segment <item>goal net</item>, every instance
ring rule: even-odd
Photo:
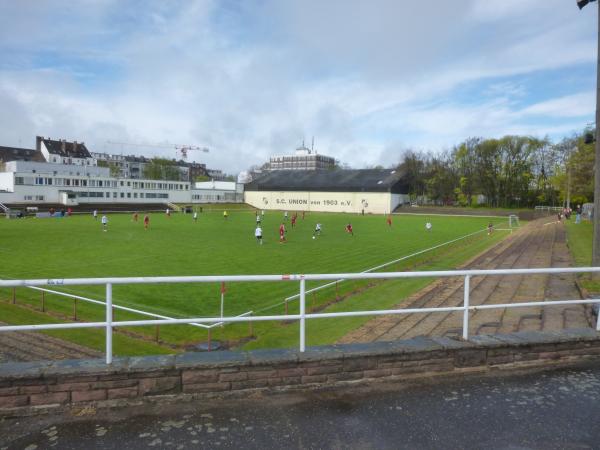
[[[519,227],[519,219],[517,215],[512,214],[510,215],[509,216],[509,228],[512,228]]]

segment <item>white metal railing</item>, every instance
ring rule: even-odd
[[[49,289],[42,288],[35,286],[27,286],[31,289],[43,292],[74,299],[98,305],[104,306],[107,304],[102,301],[68,293]],[[171,317],[133,308],[117,305],[113,303],[112,308],[115,310],[119,310],[155,318],[160,319],[175,319]],[[198,323],[190,323],[189,325],[207,329],[222,325],[224,323],[218,323],[211,325],[206,325]],[[248,311],[235,317],[244,317],[252,314],[254,311]]]
[[[564,210],[562,206],[535,206],[534,210],[543,211],[552,211],[556,212]]]
[[[444,312],[463,312],[463,339],[467,340],[469,336],[469,313],[476,310],[528,307],[532,306],[547,307],[568,305],[600,303],[600,299],[543,301],[497,304],[470,305],[470,279],[476,276],[524,275],[578,273],[600,273],[600,267],[573,268],[496,269],[406,272],[353,273],[339,274],[245,275],[211,276],[95,278],[61,279],[0,280],[0,288],[33,287],[40,286],[105,285],[105,321],[101,322],[45,324],[35,325],[0,326],[0,332],[85,328],[106,328],[106,364],[112,364],[112,332],[114,327],[123,327],[177,324],[211,324],[264,321],[299,321],[299,350],[305,352],[306,336],[306,320],[311,319]],[[112,286],[125,284],[254,282],[273,281],[299,282],[299,313],[290,315],[241,316],[231,317],[204,317],[196,318],[113,321]],[[464,297],[462,306],[429,308],[411,308],[306,314],[306,281],[325,280],[424,278],[422,277],[464,277]],[[600,331],[600,314],[596,324],[596,330]]]

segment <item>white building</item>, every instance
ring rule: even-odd
[[[272,156],[266,168],[268,170],[329,170],[335,168],[335,159],[331,157],[314,152],[303,145],[301,147],[297,148],[294,155],[286,155]]]
[[[195,182],[192,192],[192,203],[243,203],[244,199],[244,185],[240,183],[223,181],[210,181],[206,182]]]
[[[97,160],[91,156],[84,143],[78,143],[77,141],[69,142],[65,140],[54,140],[38,136],[36,138],[36,150],[41,152],[46,161],[50,163],[61,164],[95,166],[97,165]]]
[[[386,214],[392,212],[400,205],[409,202],[408,188],[401,174],[394,170],[386,169],[366,169],[368,170],[300,171],[291,170],[266,172],[244,186],[244,194],[245,202],[259,209],[267,209],[288,210]]]
[[[12,161],[5,164],[4,172],[0,172],[0,204],[35,204],[44,203],[70,205],[85,203],[191,203],[191,187],[189,182],[115,178],[110,176],[109,168],[94,166],[82,166],[70,164],[56,164],[25,161]]]
[[[174,177],[178,180],[156,180],[144,179],[141,167],[128,165],[124,166],[126,177],[111,175],[111,168],[98,165],[98,157],[102,162],[103,154],[91,155],[83,143],[52,140],[37,136],[36,141],[37,150],[0,146],[0,208],[4,205],[26,205],[59,204],[71,206],[82,204],[129,204],[174,203],[184,204],[218,202],[243,202],[243,184],[215,182],[199,183],[195,186],[187,180],[190,176],[190,168],[197,171],[205,168],[203,165],[181,165]],[[123,157],[123,163],[131,163],[130,157]],[[144,158],[134,163],[146,164]]]

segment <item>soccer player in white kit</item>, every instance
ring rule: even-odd
[[[101,222],[103,227],[103,231],[107,232],[107,226],[108,220],[106,215],[103,215],[101,219]]]
[[[96,221],[97,217],[97,210],[94,210],[93,213],[93,217]]]
[[[193,219],[196,223],[198,215],[197,211],[194,211],[193,215]]]
[[[319,223],[317,223],[313,234],[313,238],[317,235],[319,235],[320,237],[321,231],[321,224]]]
[[[431,222],[427,222],[425,226],[426,230],[429,232],[431,231],[432,227],[432,226]]]
[[[255,230],[255,236],[259,244],[262,245],[263,241],[262,240],[262,228],[258,225]]]

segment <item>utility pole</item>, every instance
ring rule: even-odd
[[[592,263],[594,267],[600,266],[600,140],[598,134],[598,126],[600,123],[600,68],[600,6],[597,13],[598,15],[598,35],[597,64],[596,109],[596,130],[594,176],[594,208],[593,212],[594,230],[593,240]]]
[[[596,98],[596,127],[594,177],[594,196],[593,225],[594,229],[593,234],[592,261],[592,266],[596,267],[600,266],[600,142],[598,132],[598,127],[600,124],[600,111],[599,107],[600,103],[600,6],[597,12],[598,17],[597,22],[598,29],[597,30],[598,35],[597,42],[598,46],[597,51],[597,75]],[[581,9],[591,2],[597,1],[595,0],[576,0],[579,8]]]
[[[566,208],[570,208],[571,188],[571,158],[573,154],[577,151],[576,147],[571,150],[571,151],[568,156],[566,163],[567,177],[567,187],[566,192],[567,190],[566,201]]]

